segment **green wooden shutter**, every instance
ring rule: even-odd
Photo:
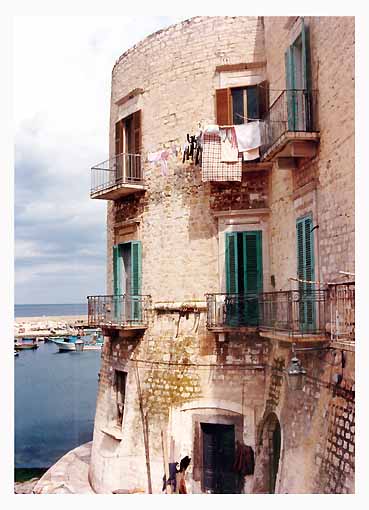
[[[245,294],[257,294],[262,292],[262,231],[251,231],[249,232],[243,232],[243,248],[244,270],[244,282]],[[243,306],[243,320],[246,326],[257,326],[259,317],[258,297],[247,295]]]
[[[119,245],[114,245],[113,248],[113,294],[117,296],[120,292],[120,270],[119,249]]]
[[[296,226],[297,234],[297,274],[299,279],[308,280],[310,281],[314,280],[314,255],[313,236],[311,232],[312,228],[312,218],[309,216],[297,220]],[[307,284],[302,284],[303,289],[307,288]]]
[[[253,292],[257,293],[262,292],[263,284],[262,259],[262,231],[251,231],[249,232],[243,232],[243,246],[244,266],[245,270],[244,275],[244,284],[245,292]]]
[[[306,283],[306,281],[314,281],[315,276],[314,265],[314,247],[312,229],[312,218],[309,216],[297,220],[296,226],[297,232],[297,272],[298,278],[305,281],[299,283],[300,296],[299,297],[299,316],[300,328],[303,330],[313,330],[315,323],[315,311],[314,288],[314,284]]]
[[[302,21],[302,29],[301,33],[302,49],[302,53],[303,85],[305,90],[304,99],[304,109],[305,115],[304,120],[305,126],[305,130],[309,132],[314,130],[313,109],[313,99],[311,77],[311,68],[310,45],[309,27],[305,25],[303,18]]]
[[[288,131],[295,131],[295,118],[296,116],[295,93],[293,89],[295,88],[294,79],[294,68],[293,53],[293,49],[290,45],[287,49],[285,53],[285,60],[286,82],[286,86],[287,91],[286,93],[287,109]]]
[[[131,244],[131,294],[135,296],[140,295],[141,293],[141,241],[132,241]]]
[[[141,259],[141,241],[132,241],[131,244],[131,295],[130,299],[132,300],[131,313],[131,319],[134,321],[140,321],[142,316],[141,286],[142,281],[141,272],[141,268],[142,264]]]
[[[303,79],[304,89],[309,90],[311,87],[311,79],[310,56],[309,32],[309,28],[305,24],[302,18],[301,40],[302,46],[302,59],[303,75]]]
[[[226,293],[239,293],[238,280],[238,264],[237,241],[237,233],[226,233]]]

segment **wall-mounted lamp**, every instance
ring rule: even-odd
[[[296,356],[295,349],[295,345],[293,342],[292,347],[292,357],[289,365],[286,370],[287,379],[288,387],[293,391],[298,390],[302,390],[305,384],[306,376],[306,371],[301,364],[301,362]]]

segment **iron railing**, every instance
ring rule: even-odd
[[[274,292],[238,294],[223,293],[219,294],[207,294],[207,329],[214,329],[248,327],[254,327],[261,329],[288,333],[290,335],[325,334],[327,321],[329,321],[329,313],[326,290],[312,290],[308,289]]]
[[[114,157],[99,164],[95,165],[91,168],[91,194],[106,190],[113,187],[125,184],[143,185],[143,174],[140,154],[130,154],[124,153],[114,156]]]
[[[207,306],[207,325],[208,329],[214,329],[228,327],[254,327],[258,325],[258,295],[255,293],[240,294],[220,293],[215,294],[206,294]]]
[[[329,284],[330,309],[331,337],[333,341],[355,342],[355,282],[348,282],[346,283]]]
[[[269,292],[259,294],[259,325],[260,329],[269,330],[277,332],[285,332],[289,334],[298,336],[307,334],[312,335],[325,334],[327,323],[329,320],[329,312],[327,290],[303,289],[305,290],[297,290]]]
[[[148,322],[148,311],[151,305],[151,297],[147,295],[108,295],[88,296],[88,322],[89,326],[121,327],[130,326],[147,326]]]
[[[261,125],[261,138],[262,144],[260,150],[261,157],[287,132],[317,132],[317,91],[307,90],[284,90],[276,99],[272,104],[265,116]]]

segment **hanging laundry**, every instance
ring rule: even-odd
[[[236,137],[234,128],[220,128],[221,148],[221,162],[238,162],[238,150],[236,141]]]
[[[251,475],[254,473],[255,462],[254,457],[254,453],[252,447],[246,445],[238,441],[236,442],[235,461],[233,466],[233,470],[238,473],[242,476]]]
[[[162,150],[161,158],[160,163],[161,161],[161,168],[162,176],[167,176],[168,174],[168,163],[167,163],[170,154],[168,150],[164,150],[163,152]]]
[[[236,125],[234,126],[237,140],[238,150],[241,152],[243,152],[260,147],[261,143],[261,134],[262,122],[258,121],[248,122],[249,123]]]
[[[221,138],[218,134],[203,133],[202,158],[202,181],[241,181],[242,175],[242,160],[239,156],[235,162],[221,162]]]
[[[163,176],[167,176],[168,172],[168,165],[167,161],[169,157],[170,153],[168,150],[164,149],[156,152],[150,153],[149,152],[147,157],[149,162],[160,162],[161,164],[161,172]]]
[[[202,141],[201,143],[202,136],[202,132],[200,131],[195,135],[191,135],[187,134],[187,141],[183,147],[183,155],[182,162],[185,163],[185,161],[191,159],[197,165],[201,164],[202,156]]]
[[[258,148],[252,149],[248,151],[244,151],[243,154],[243,160],[246,161],[251,161],[256,159],[260,157],[260,155],[259,146]]]
[[[215,134],[219,134],[219,126],[217,125],[213,125],[212,124],[205,126],[205,127],[203,131],[204,133]]]

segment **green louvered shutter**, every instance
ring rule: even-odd
[[[243,247],[244,269],[244,283],[245,293],[257,294],[262,292],[262,238],[262,231],[251,231],[249,232],[243,232]],[[244,310],[245,312],[245,320],[248,325],[256,325],[258,321],[258,298],[246,297]]]
[[[312,229],[312,218],[309,216],[297,220],[296,226],[297,236],[297,272],[298,278],[305,281],[299,283],[300,296],[299,311],[300,315],[299,320],[301,329],[308,330],[314,330],[315,319],[314,284],[305,282],[314,281],[315,276],[314,267],[314,247]]]
[[[241,317],[239,311],[239,296],[232,296],[232,294],[237,294],[239,293],[238,268],[238,256],[237,237],[237,233],[226,233],[226,290],[227,294],[231,294],[231,296],[227,295],[225,302],[225,312],[226,316],[225,323],[229,326],[235,327],[239,325]]]
[[[288,131],[295,131],[296,104],[296,99],[294,90],[295,86],[294,79],[294,70],[293,53],[293,49],[290,45],[287,49],[285,53],[285,60],[286,82],[286,93],[287,109]]]
[[[118,297],[121,292],[121,282],[120,259],[120,250],[119,245],[114,245],[113,248],[113,295],[114,293],[113,302],[113,312],[115,320],[118,322],[121,314],[120,298]]]
[[[245,270],[244,277],[244,284],[245,292],[257,293],[262,292],[262,231],[252,231],[250,232],[243,232],[243,244],[244,266]]]
[[[237,233],[226,233],[226,292],[229,293],[236,294],[239,292],[238,279],[238,264],[237,241]]]
[[[303,87],[305,90],[304,102],[305,122],[305,130],[309,132],[313,131],[314,127],[313,120],[313,97],[311,89],[312,88],[311,79],[311,67],[310,48],[310,44],[309,27],[305,25],[303,18],[302,21],[302,29],[301,33],[302,49],[302,63],[303,83]]]
[[[132,314],[132,320],[136,321],[140,321],[142,316],[141,286],[142,279],[141,274],[142,261],[141,260],[141,241],[131,241],[131,284]]]

